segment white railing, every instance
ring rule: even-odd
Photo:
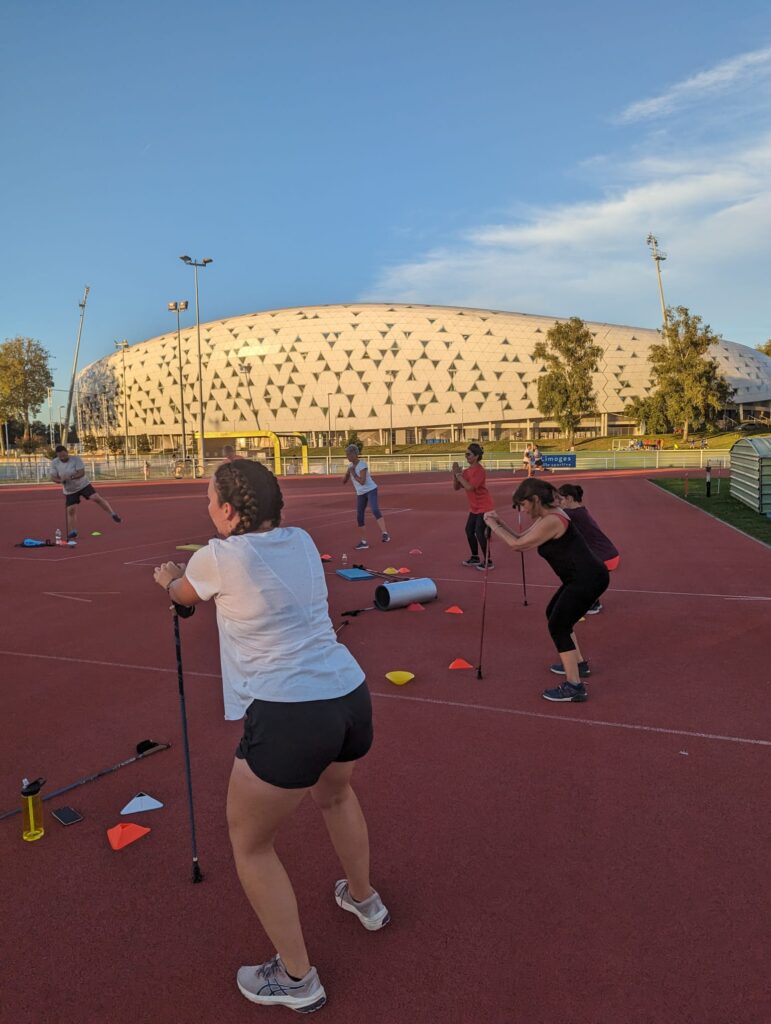
[[[714,470],[730,466],[730,451],[726,449],[664,449],[659,451],[593,451],[576,453],[576,470],[658,469],[663,468],[703,469],[709,463]],[[160,479],[179,477],[193,478],[192,465],[189,459],[184,471],[173,457],[152,455],[128,459],[82,455],[88,476],[93,481]],[[462,453],[385,455],[368,455],[363,452],[373,474],[448,472],[455,461],[464,464]],[[49,459],[31,456],[22,458],[0,459],[0,483],[49,483]],[[310,474],[342,476],[349,463],[344,456],[312,455],[308,459]],[[502,454],[485,457],[484,464],[488,470],[520,470],[522,466],[521,454]],[[285,456],[283,460],[283,475],[292,476],[302,473],[301,457]],[[206,459],[206,476],[210,475],[222,460]],[[268,467],[273,468],[272,456],[264,460]],[[560,467],[558,471],[564,473],[572,470]]]
[[[658,469],[665,468],[704,469],[708,463],[715,469],[730,465],[730,451],[721,449],[687,450],[664,450],[657,451],[593,451],[576,454],[576,470]],[[419,454],[411,455],[377,455],[367,456],[365,451],[363,455],[374,474],[432,472],[449,472],[453,462],[465,463],[461,453],[438,455]],[[348,464],[344,456],[310,456],[309,465],[311,474],[332,475],[343,474]],[[522,457],[502,455],[485,456],[484,465],[489,470],[521,470]],[[572,472],[569,468],[559,467],[558,472]],[[549,452],[543,455],[557,454]]]

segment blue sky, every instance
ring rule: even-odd
[[[177,260],[182,253],[215,261],[201,276],[201,316],[205,320],[283,306],[368,300],[460,304],[649,326],[660,323],[657,286],[645,238],[652,231],[669,257],[663,266],[667,303],[688,305],[728,339],[754,345],[771,336],[771,13],[767,0],[745,0],[732,9],[705,3],[548,3],[330,0],[139,2],[128,5],[44,1],[34,5],[6,4],[0,17],[2,104],[0,337],[35,336],[54,354],[58,387],[67,385],[84,284],[90,284],[80,366],[112,350],[114,339],[142,340],[173,328],[168,301],[193,297],[192,272]]]

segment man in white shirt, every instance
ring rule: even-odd
[[[108,502],[99,495],[86,476],[85,465],[78,456],[70,456],[66,447],[59,444],[55,449],[55,457],[50,464],[50,479],[56,483],[61,483],[65,497],[68,539],[77,538],[77,506],[82,499],[89,500],[93,498],[97,505],[106,511],[116,523],[121,523],[121,518],[112,508]]]
[[[358,447],[352,444],[346,448],[346,455],[350,464],[343,479],[344,484],[351,480],[357,496],[357,525],[363,530],[360,542],[355,546],[355,550],[364,550],[369,548],[364,527],[364,514],[368,504],[381,532],[383,542],[387,543],[391,539],[379,508],[377,486],[370,473],[367,463],[361,459]]]

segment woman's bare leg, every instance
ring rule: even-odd
[[[297,808],[307,793],[308,789],[282,789],[271,785],[258,778],[243,759],[236,758],[232,769],[227,800],[227,817],[237,873],[250,903],[289,974],[300,979],[309,971],[310,965],[300,923],[296,899],[290,880],[274,849],[274,839],[279,827]]]
[[[368,833],[366,822],[358,800],[350,784],[355,762],[332,763],[322,774],[318,782],[311,791],[314,800],[321,810],[328,832],[349,884],[349,891],[354,900],[364,901],[373,891],[369,878],[370,860]]]

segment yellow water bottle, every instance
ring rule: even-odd
[[[39,778],[31,782],[25,777],[22,781],[22,788],[23,840],[30,842],[36,841],[44,836],[42,799],[40,791],[46,780]]]

